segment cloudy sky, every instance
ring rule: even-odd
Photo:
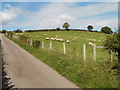
[[[0,3],[1,7],[2,6],[0,9],[0,16],[1,14],[2,18],[0,18],[0,25],[2,25],[3,24],[7,30],[11,30],[20,29],[24,30],[33,29],[40,29],[51,28],[55,28],[60,27],[61,29],[64,22],[69,22],[70,26],[70,28],[85,29],[88,25],[92,25],[94,26],[94,30],[99,30],[102,28],[100,27],[108,26],[114,30],[116,30],[118,26],[118,3],[116,2],[11,2],[6,2],[8,1]]]

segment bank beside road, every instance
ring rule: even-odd
[[[57,72],[47,65],[23,49],[19,46],[15,44],[15,43],[8,39],[4,36],[3,35],[2,41],[3,39],[2,47],[3,45],[4,59],[7,63],[6,68],[7,68],[9,77],[11,77],[11,80],[16,87],[17,88],[78,88],[77,86],[62,76]]]

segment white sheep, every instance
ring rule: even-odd
[[[49,40],[49,37],[46,37],[46,40]]]
[[[64,39],[60,39],[61,42],[64,42]]]
[[[93,43],[89,42],[88,44],[93,46]]]
[[[38,38],[40,36],[35,36]]]
[[[59,41],[58,37],[56,40]]]
[[[44,33],[44,36],[48,35]]]
[[[68,43],[71,41],[67,40],[65,41]]]
[[[76,39],[78,37],[73,37]]]

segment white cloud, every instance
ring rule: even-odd
[[[75,7],[75,3],[50,3],[47,5],[43,7],[45,8],[39,9],[41,10],[35,12],[29,11],[19,11],[21,10],[15,7],[14,8],[7,5],[5,5],[11,9],[8,9],[2,13],[4,16],[4,20],[7,21],[14,21],[14,24],[20,27],[27,28],[51,28],[62,27],[63,23],[67,21],[68,22],[70,23],[72,28],[86,28],[88,24],[90,24],[94,25],[94,27],[99,29],[100,28],[106,25],[111,27],[112,28],[116,28],[118,24],[117,23],[117,17],[113,17],[109,15],[107,16],[102,16],[94,17],[97,15],[103,14],[107,12],[110,12],[117,11],[118,8],[117,3],[106,3],[94,4],[86,6],[83,6]],[[15,19],[18,15],[18,13],[20,13],[27,17],[27,21],[21,22],[16,22]],[[83,18],[85,17],[90,17],[92,18],[81,19],[79,18]]]
[[[2,2],[119,2],[119,0],[5,0]]]
[[[2,24],[7,25],[11,24],[11,21],[15,20],[20,11],[18,8],[13,7],[9,4],[5,4],[3,7],[3,11],[0,11],[0,15],[2,18],[1,17]]]

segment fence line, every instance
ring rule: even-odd
[[[104,46],[96,46],[96,44],[94,44],[92,45],[93,49],[93,61],[96,61],[96,48],[104,48]],[[86,61],[86,56],[87,58],[86,53],[86,46],[87,45],[83,44],[83,60]],[[66,45],[67,44],[63,43],[63,50],[64,56],[66,53]],[[113,62],[113,52],[111,52],[110,55],[111,62]],[[49,45],[51,46],[49,47],[51,51],[52,49],[52,43],[51,41]],[[14,40],[15,39],[18,39],[19,37],[13,35]],[[32,38],[30,41],[30,45],[32,46],[33,42]],[[42,42],[42,48],[44,48],[44,42]],[[28,38],[26,41],[29,42]]]

